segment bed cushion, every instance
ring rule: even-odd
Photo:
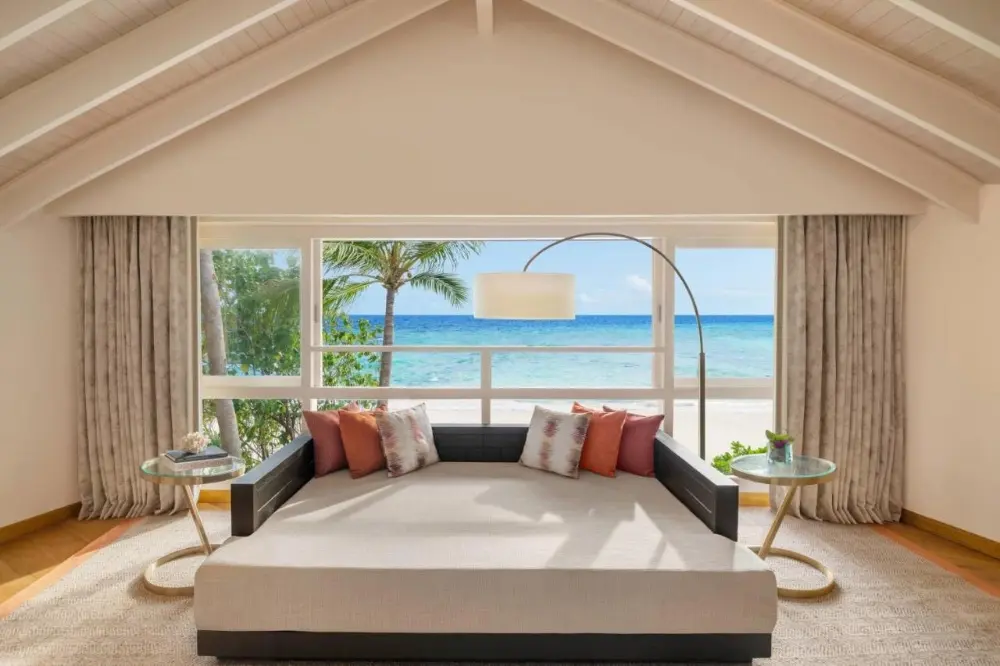
[[[589,421],[589,414],[577,414],[554,411],[536,405],[528,429],[520,461],[525,466],[573,478],[578,477],[581,456]]]
[[[609,477],[615,476],[624,423],[628,414],[624,411],[605,412],[588,408],[575,401],[572,406],[572,413],[589,413],[590,419],[580,461],[580,469],[594,472]]]
[[[389,477],[398,477],[438,462],[439,458],[434,442],[432,428],[426,410],[426,405],[422,403],[411,408],[389,412],[377,412],[375,415]]]
[[[618,469],[637,475],[653,477],[654,473],[654,456],[653,449],[654,439],[664,418],[664,414],[645,416],[628,412],[624,424],[617,465]],[[616,411],[605,405],[603,410],[608,413]]]
[[[382,448],[376,418],[374,412],[364,411],[355,412],[344,410],[339,410],[340,425],[343,444],[351,477],[360,478],[386,467],[386,461]]]
[[[583,471],[577,480],[537,472],[514,463],[441,463],[393,480],[379,474],[352,481],[345,470],[311,480],[251,536],[234,541],[215,551],[196,573],[195,618],[199,630],[254,631],[485,633],[770,633],[775,624],[777,604],[774,576],[761,560],[744,547],[711,532],[655,479],[623,474],[613,480]]]
[[[315,476],[319,477],[346,467],[347,463],[341,435],[339,410],[311,411],[305,410],[303,414],[308,429],[313,438],[315,457]],[[344,407],[346,411],[361,411],[360,406],[353,402]]]

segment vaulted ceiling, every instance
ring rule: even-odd
[[[976,217],[978,185],[1000,182],[1000,0],[524,0],[797,131],[971,217]],[[0,218],[23,216],[82,183],[284,81],[447,0],[4,0],[0,5]],[[480,32],[491,32],[494,0],[476,0]],[[172,108],[191,109],[186,120],[172,124],[159,118]]]

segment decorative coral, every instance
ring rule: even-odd
[[[181,439],[180,444],[181,451],[182,450],[189,453],[199,453],[207,446],[210,440],[205,435],[200,432],[190,432]]]

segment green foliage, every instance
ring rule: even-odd
[[[775,433],[766,429],[765,434],[769,442],[779,442],[790,443],[794,442],[794,438],[786,433]]]
[[[749,447],[744,445],[738,441],[733,441],[730,445],[730,450],[724,453],[715,456],[712,461],[712,465],[721,472],[728,475],[731,474],[730,462],[735,458],[746,455],[759,454],[767,452],[767,445],[755,448]]]
[[[290,257],[284,266],[276,264],[273,253],[236,250],[220,250],[213,253],[226,339],[228,374],[271,376],[297,375],[300,371],[299,265]],[[232,400],[245,463],[252,467],[302,432],[300,401],[294,400],[260,399],[256,400]],[[377,386],[379,354],[370,352],[323,354],[323,386]],[[370,345],[378,343],[382,329],[366,320],[358,320],[354,325],[333,301],[324,301],[324,319],[326,323],[326,342],[336,345]],[[216,401],[206,400],[203,409],[203,429],[217,445],[219,438],[215,422]],[[336,408],[343,405],[343,401],[323,401],[319,409]],[[207,371],[207,356],[203,363]]]

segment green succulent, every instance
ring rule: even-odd
[[[766,429],[765,434],[769,442],[777,442],[790,443],[794,442],[794,438],[786,433],[775,433]]]

